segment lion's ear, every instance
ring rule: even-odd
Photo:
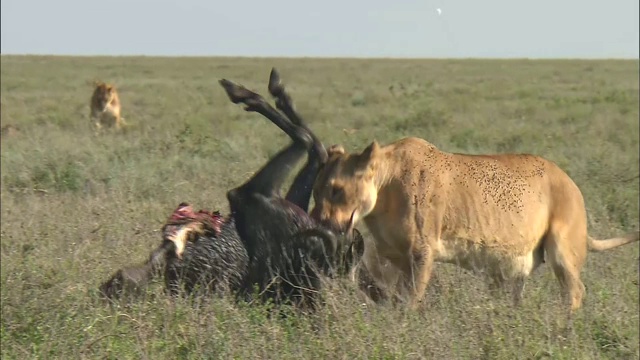
[[[333,145],[327,149],[327,153],[329,158],[330,158],[337,155],[343,155],[345,154],[345,150],[343,146],[336,144],[337,145]]]
[[[358,162],[361,168],[365,169],[371,166],[378,155],[380,150],[379,144],[374,140],[368,147],[364,149],[360,155],[358,155]]]

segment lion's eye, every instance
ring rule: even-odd
[[[345,193],[344,188],[339,186],[333,186],[331,189],[331,197],[332,201],[340,201],[344,199]]]

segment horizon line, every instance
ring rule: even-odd
[[[296,56],[290,55],[169,55],[147,54],[119,54],[115,55],[101,54],[61,54],[39,53],[0,53],[0,57],[66,57],[89,58],[140,58],[144,57],[153,58],[228,58],[255,59],[315,59],[338,60],[441,60],[572,60],[591,61],[614,60],[635,60],[640,61],[640,57],[624,57],[620,56],[604,57],[544,57],[518,56],[506,57],[472,56],[435,57],[421,56],[353,56],[319,55],[314,56],[300,55]]]

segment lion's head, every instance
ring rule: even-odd
[[[361,219],[365,217],[374,209],[377,200],[376,175],[376,169],[379,163],[378,159],[381,153],[380,146],[375,141],[361,153],[348,154],[342,146],[335,145],[328,149],[329,158],[326,164],[320,171],[314,185],[313,194],[315,205],[311,213],[312,217],[333,229],[340,232],[349,232]]]
[[[114,98],[116,94],[116,90],[114,86],[110,84],[107,84],[103,82],[95,82],[94,98],[95,104],[98,109],[104,112],[108,106]]]

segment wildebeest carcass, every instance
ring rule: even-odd
[[[163,269],[166,288],[171,294],[177,294],[183,286],[186,293],[192,293],[196,288],[219,293],[230,290],[246,298],[258,291],[259,299],[314,307],[324,277],[331,278],[349,271],[364,250],[363,240],[357,230],[347,234],[337,234],[310,217],[308,211],[312,188],[318,171],[327,159],[326,149],[295,111],[276,70],[272,69],[267,89],[276,100],[276,110],[262,96],[226,79],[218,81],[232,102],[246,104],[245,111],[260,113],[281,129],[292,139],[292,143],[275,155],[248,181],[227,193],[231,213],[226,217],[204,211],[196,212],[186,203],[180,204],[163,227],[163,241],[144,264],[121,269],[99,288],[101,293],[110,298],[118,297],[125,289],[142,290],[152,277]],[[297,175],[285,197],[280,196],[279,191],[291,170],[308,153],[308,161]]]

